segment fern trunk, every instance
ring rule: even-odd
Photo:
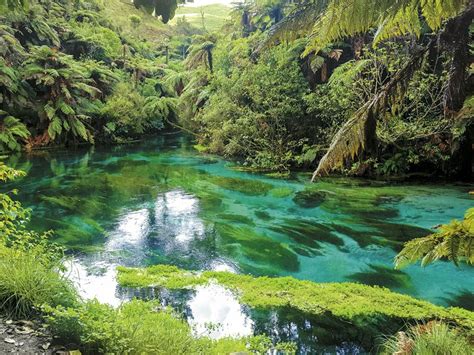
[[[452,54],[451,61],[449,70],[450,74],[444,96],[444,105],[446,113],[457,112],[462,108],[466,97],[466,90],[467,68],[470,63],[469,46],[470,39],[469,28],[474,18],[474,5],[471,5],[468,9],[458,16],[448,21],[444,30],[440,35],[440,42],[442,49]]]
[[[446,115],[452,115],[462,109],[467,95],[467,69],[472,60],[469,52],[470,34],[469,28],[473,21],[474,17],[474,4],[472,4],[462,14],[448,21],[444,30],[440,35],[440,44],[443,50],[451,54],[451,61],[449,71],[449,78],[444,95],[444,109]],[[463,180],[470,181],[472,177],[473,149],[472,150],[473,136],[472,127],[468,126],[463,137],[462,137],[459,149],[459,177]]]

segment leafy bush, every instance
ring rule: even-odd
[[[208,87],[197,97],[202,108],[194,118],[184,124],[199,127],[201,143],[209,147],[209,151],[227,156],[240,158],[249,166],[264,170],[286,171],[295,164],[304,144],[314,131],[311,118],[306,115],[306,107],[303,97],[310,90],[291,51],[282,46],[274,49],[257,64],[247,64],[244,68],[233,67],[230,76],[225,76],[227,69],[215,74]],[[201,104],[205,102],[204,91],[209,96],[206,106]],[[190,103],[185,92],[181,99]],[[222,62],[221,57],[215,60]],[[240,53],[245,56],[250,53]],[[193,87],[189,84],[187,90]]]
[[[91,57],[97,60],[112,59],[120,57],[123,51],[123,47],[119,36],[115,32],[108,28],[89,23],[79,23],[74,28],[74,35],[81,41],[93,44],[90,53]]]
[[[16,151],[20,150],[21,145],[20,140],[28,138],[30,134],[26,126],[16,118],[8,115],[5,111],[0,110],[0,152],[11,151]]]

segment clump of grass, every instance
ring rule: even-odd
[[[406,332],[402,331],[393,336],[388,338],[383,345],[381,354],[419,355],[444,355],[469,354],[474,353],[474,348],[462,334],[456,329],[444,323],[436,321],[431,322],[410,327]]]
[[[45,304],[52,305],[71,305],[76,301],[77,297],[76,292],[68,280],[58,272],[57,267],[49,260],[45,260],[43,255],[39,255],[33,250],[23,250],[16,248],[8,248],[0,244],[0,310],[12,318],[29,317],[35,314],[38,309]]]

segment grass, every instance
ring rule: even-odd
[[[55,309],[51,309],[48,318],[48,323],[53,333],[63,342],[81,344],[81,350],[87,354],[103,353],[130,354],[224,354],[239,352],[266,353],[274,349],[285,349],[289,353],[294,353],[294,348],[292,344],[282,343],[274,347],[267,337],[226,338],[217,340],[213,340],[207,337],[197,337],[193,336],[190,326],[170,310],[161,308],[159,303],[134,300],[122,305],[116,309],[95,301],[90,301],[77,308],[67,308],[59,307]]]
[[[157,45],[161,45],[171,32],[171,27],[162,23],[159,19],[140,10],[135,8],[130,1],[122,0],[107,0],[104,11],[105,15],[117,26],[121,28],[124,33],[131,36],[142,39]],[[134,28],[130,19],[132,15],[140,17],[141,21],[138,27]]]
[[[206,30],[211,31],[216,31],[220,29],[230,17],[231,8],[225,5],[221,4],[210,4],[212,5],[201,6],[203,7],[184,6],[180,6],[177,11],[175,18],[171,22],[171,24],[176,24],[178,19],[183,17],[192,25],[198,28],[203,29],[203,23],[201,13],[202,10],[204,14],[204,26]]]
[[[61,305],[71,305],[75,303],[77,298],[76,292],[70,283],[58,271],[54,266],[47,263],[42,262],[41,257],[32,251],[23,251],[10,248],[0,245],[0,310],[5,313],[10,317],[17,318],[27,318],[32,316],[45,304],[54,306]]]
[[[448,355],[465,354],[472,353],[474,349],[465,337],[460,334],[458,330],[454,329],[445,323],[437,322],[428,322],[430,323],[412,326],[405,332],[400,332],[396,335],[388,338],[384,344],[381,353],[386,354],[434,355]]]

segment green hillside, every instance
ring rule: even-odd
[[[218,30],[222,27],[226,20],[230,18],[231,8],[225,5],[221,4],[214,4],[200,7],[182,6],[178,8],[175,18],[171,22],[172,24],[176,24],[178,20],[184,18],[191,24],[199,28],[203,28],[203,23],[202,12],[204,15],[204,26],[207,30],[212,31]]]

